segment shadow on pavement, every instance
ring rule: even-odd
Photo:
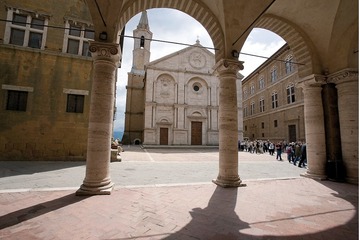
[[[56,199],[42,203],[37,204],[14,212],[9,213],[0,217],[0,230],[6,228],[16,225],[20,223],[40,216],[59,209],[65,207],[83,200],[91,196],[77,196],[73,193]]]
[[[217,187],[210,199],[207,207],[203,209],[199,208],[195,208],[190,212],[192,219],[188,224],[178,231],[163,239],[171,240],[174,239],[202,239],[213,240],[224,239],[228,240],[247,239],[268,239],[272,240],[299,239],[341,239],[354,240],[358,239],[359,234],[358,225],[359,227],[358,214],[358,191],[354,185],[323,181],[322,184],[336,192],[333,196],[346,200],[354,206],[356,210],[356,214],[345,224],[314,233],[299,235],[278,236],[266,235],[258,236],[241,233],[240,230],[250,228],[250,224],[241,220],[241,216],[238,216],[235,210],[237,199],[237,188],[225,188]],[[323,214],[325,215],[337,212],[341,212],[341,210],[336,211],[331,211],[324,213],[315,213],[311,215],[298,216],[285,219],[278,219],[279,221],[286,220],[293,220],[300,219],[304,217],[314,216]],[[261,222],[266,224],[275,220]]]
[[[53,171],[81,166],[85,166],[86,162],[82,161],[76,162],[70,161],[72,162],[58,161],[0,161],[0,178],[21,175],[27,175],[36,173]]]
[[[190,213],[192,220],[185,226],[177,232],[164,239],[216,239],[225,239],[230,240],[241,239],[242,235],[239,231],[242,229],[249,228],[249,224],[240,220],[239,216],[236,214],[235,209],[237,201],[238,188],[225,188],[217,187],[210,199],[207,207],[203,209],[199,208],[194,208]]]

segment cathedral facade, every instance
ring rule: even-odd
[[[147,39],[151,36],[147,19],[146,12],[143,12],[138,26],[134,33],[134,53],[133,66],[129,76],[127,90],[127,99],[125,119],[124,143],[151,145],[219,145],[218,123],[219,111],[219,80],[212,68],[215,64],[215,58],[214,54],[202,46],[199,40],[193,45],[149,63],[150,51],[150,41],[146,41],[142,46],[141,39],[142,35]],[[241,77],[240,73],[237,80],[238,110],[238,139],[242,140]]]

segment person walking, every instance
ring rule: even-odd
[[[295,146],[295,158],[293,162],[294,165],[296,165],[297,161],[300,161],[301,157],[301,142],[297,142]]]
[[[307,155],[306,157],[306,143],[304,143],[301,147],[301,159],[298,165],[298,167],[303,168],[301,167],[305,167],[305,163]]]
[[[274,155],[274,151],[275,147],[274,143],[270,142],[269,145],[268,150],[269,148],[269,153],[272,157]]]
[[[282,144],[283,143],[279,142],[275,145],[276,153],[276,160],[278,160],[282,161],[281,152],[282,154]]]

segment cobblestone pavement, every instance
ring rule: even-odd
[[[330,181],[318,181],[298,176],[305,170],[284,162],[276,161],[274,156],[239,153],[239,173],[246,187],[225,189],[212,184],[210,180],[216,177],[218,170],[218,152],[214,149],[155,149],[125,148],[121,162],[111,162],[111,175],[116,187],[110,196],[75,197],[74,191],[81,185],[85,172],[84,163],[75,162],[67,163],[45,162],[0,162],[0,239],[165,239],[203,239],[207,240],[256,239],[325,239],[358,239],[358,186]]]

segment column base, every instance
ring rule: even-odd
[[[213,179],[212,182],[217,185],[224,188],[242,187],[244,187],[246,186],[246,184],[242,183],[243,182],[239,179],[234,181],[228,180],[224,180],[217,178],[219,179]]]
[[[114,183],[110,182],[110,183],[104,186],[87,186],[83,184],[80,187],[76,192],[77,197],[78,196],[82,196],[99,195],[110,195],[114,187]]]
[[[320,181],[327,180],[327,176],[325,175],[314,174],[312,173],[306,172],[302,174],[299,175],[301,176],[309,178]]]

